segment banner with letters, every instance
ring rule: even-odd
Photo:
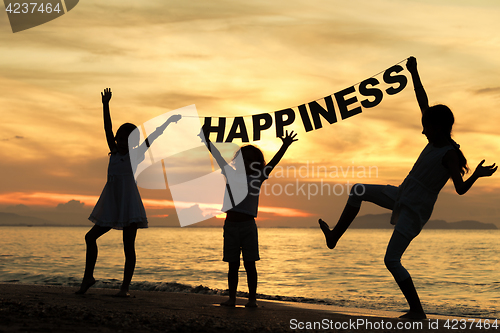
[[[401,73],[405,69],[397,64],[358,83],[321,99],[294,107],[269,113],[232,117],[199,117],[195,105],[188,106],[162,114],[140,125],[129,137],[129,152],[135,179],[139,187],[150,189],[169,189],[181,226],[191,225],[220,214],[240,203],[247,196],[248,187],[245,173],[235,173],[234,168],[242,171],[243,167],[236,168],[237,164],[243,165],[242,155],[233,156],[240,146],[232,141],[238,139],[244,142],[261,140],[261,133],[274,127],[276,137],[282,137],[288,126],[294,125],[290,130],[302,125],[306,133],[362,113],[364,109],[372,108],[380,104],[386,96],[394,95],[402,91],[408,85],[407,77]],[[204,142],[204,138],[200,137],[200,118],[204,118],[204,123],[217,137],[211,149],[217,149],[225,161],[232,161],[230,172],[220,172]],[[171,116],[178,120],[175,125],[170,122]],[[230,193],[228,202],[226,193]],[[252,137],[248,136],[251,129]],[[232,118],[232,123],[227,121]]]
[[[408,80],[403,73],[404,69],[400,64],[407,59],[377,74],[358,83],[320,99],[289,108],[269,113],[262,113],[249,116],[223,117],[204,117],[204,125],[209,128],[211,133],[217,133],[215,142],[232,142],[237,138],[244,142],[257,141],[261,140],[261,132],[268,130],[275,124],[276,137],[282,137],[287,126],[300,124],[306,132],[310,132],[335,123],[339,120],[343,120],[362,113],[364,109],[368,109],[378,106],[386,96],[398,94],[407,86]],[[253,134],[249,137],[249,129]],[[246,122],[244,118],[250,118]]]

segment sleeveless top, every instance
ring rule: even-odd
[[[248,175],[245,177],[238,177],[237,171],[227,164],[224,169],[227,180],[227,183],[231,191],[231,196],[226,186],[226,188],[222,210],[223,212],[232,211],[247,214],[257,218],[260,191],[262,184],[268,177],[266,177],[264,172],[257,173],[252,175]]]
[[[433,208],[439,193],[450,177],[450,172],[442,163],[444,155],[450,150],[458,148],[458,144],[454,143],[441,147],[436,147],[430,143],[424,148],[410,172],[399,187],[394,209],[391,218],[391,223],[396,225],[395,229],[407,237],[411,239],[418,235],[432,214]]]

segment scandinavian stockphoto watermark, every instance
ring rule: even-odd
[[[129,137],[129,146],[130,156],[135,178],[138,186],[148,189],[169,189],[172,197],[180,224],[183,227],[205,220],[220,214],[232,208],[243,200],[248,195],[248,189],[243,161],[241,154],[234,156],[239,146],[232,143],[218,143],[212,144],[212,150],[217,149],[225,160],[231,162],[221,171],[205,145],[203,136],[200,132],[201,126],[195,105],[192,105],[163,114],[148,121],[137,128]],[[145,150],[145,155],[138,147],[138,142],[144,142],[147,137],[150,144],[149,149]],[[181,119],[175,124],[171,124],[162,132],[165,124],[175,115],[181,115]]]
[[[310,200],[317,196],[343,196],[347,195],[353,191],[357,195],[363,195],[365,190],[365,186],[354,186],[355,184],[366,182],[367,179],[378,178],[378,167],[373,165],[368,166],[356,165],[353,160],[350,165],[330,165],[328,166],[319,164],[314,161],[307,161],[299,166],[293,165],[283,166],[277,165],[270,176],[270,182],[264,183],[261,189],[261,195],[270,196],[299,196],[304,197]],[[254,170],[257,174],[260,170]],[[249,187],[253,187],[252,181]]]
[[[42,1],[38,0],[4,0],[5,8],[13,33],[19,32],[25,30],[38,26],[53,20],[62,16],[74,8],[78,4],[79,0],[46,0]]]

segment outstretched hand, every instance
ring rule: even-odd
[[[416,71],[417,71],[417,62],[415,57],[411,56],[412,57],[409,57],[407,61],[406,66],[409,72],[412,73]]]
[[[170,117],[169,117],[168,121],[170,122],[174,122],[176,123],[183,117],[179,114],[175,115],[174,115]]]
[[[110,88],[106,88],[102,93],[101,91],[102,103],[105,104],[109,103],[110,100],[112,96],[112,93]]]
[[[208,142],[210,142],[209,136],[210,134],[209,128],[208,127],[204,125],[201,129],[199,134],[198,135],[203,143]]]
[[[283,143],[283,145],[287,145],[288,146],[292,144],[294,142],[299,140],[294,138],[297,136],[297,133],[294,133],[294,131],[290,131],[292,132],[288,133],[288,130],[286,130],[285,135],[285,137],[280,137]]]
[[[498,167],[499,166],[495,166],[495,162],[493,165],[485,166],[483,166],[485,160],[482,160],[478,165],[475,170],[474,173],[475,174],[479,177],[488,177],[495,173]]]

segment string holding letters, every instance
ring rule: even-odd
[[[249,116],[223,117],[204,117],[204,125],[209,129],[210,133],[217,133],[215,142],[231,142],[236,139],[241,139],[242,142],[250,142],[248,127],[252,129],[252,141],[260,141],[262,132],[270,129],[274,123],[277,137],[282,137],[287,126],[300,122],[306,132],[321,129],[325,123],[330,126],[338,121],[338,116],[343,120],[362,113],[364,109],[374,108],[382,102],[385,96],[395,95],[404,90],[408,82],[407,77],[403,74],[404,68],[399,64],[407,59],[375,75],[349,87],[320,99],[289,108],[269,113],[250,115],[251,123],[249,127],[244,118]],[[227,119],[233,119],[231,125]],[[230,128],[226,136],[226,127]]]

